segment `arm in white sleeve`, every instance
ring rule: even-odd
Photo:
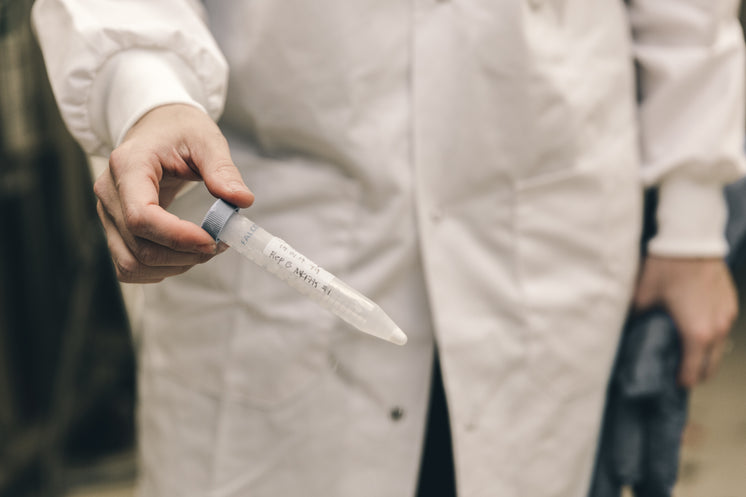
[[[37,0],[32,11],[33,24],[43,52],[51,84],[59,107],[68,128],[88,153],[105,156],[117,146],[128,129],[145,113],[155,107],[170,103],[186,103],[203,109],[215,120],[222,112],[227,84],[227,64],[208,29],[199,2],[187,0]]]
[[[634,43],[634,54],[639,65],[641,100],[639,114],[641,135],[642,179],[647,186],[659,185],[658,232],[648,246],[649,252],[656,255],[681,257],[722,256],[727,251],[724,230],[727,214],[722,187],[744,174],[744,47],[742,31],[736,15],[738,2],[734,0],[631,0],[629,9]]]

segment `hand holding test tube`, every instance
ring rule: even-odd
[[[217,200],[206,214],[202,227],[217,241],[222,241],[256,264],[278,277],[300,293],[307,296],[321,306],[329,310],[359,330],[398,345],[404,345],[407,341],[407,337],[401,330],[383,311],[378,305],[299,253],[283,240],[272,235],[238,212],[238,208],[222,200]]]

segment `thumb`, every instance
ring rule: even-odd
[[[254,195],[244,182],[240,173],[231,158],[227,140],[218,130],[203,137],[190,150],[194,163],[208,190],[211,194],[242,208],[250,207],[254,200]]]

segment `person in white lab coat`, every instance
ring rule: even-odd
[[[37,0],[33,18],[56,97],[68,127],[90,154],[110,155],[110,169],[97,180],[98,208],[120,280],[159,283],[145,286],[146,306],[139,355],[140,496],[412,496],[416,490],[435,342],[444,374],[459,496],[582,497],[588,488],[606,384],[621,326],[632,297],[637,306],[665,305],[680,325],[685,346],[681,382],[691,386],[714,369],[736,309],[733,286],[723,262],[725,209],[721,186],[743,172],[743,42],[733,0],[506,0],[205,0]],[[362,335],[230,251],[213,258],[218,247],[197,225],[215,195],[246,209],[254,220],[381,305],[410,337],[404,348]],[[635,291],[642,185],[660,187],[659,228]],[[641,103],[637,104],[634,59],[638,64]],[[198,179],[207,187],[183,188]]]

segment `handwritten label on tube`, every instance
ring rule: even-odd
[[[299,280],[310,287],[327,295],[331,294],[331,288],[329,284],[334,278],[332,274],[328,272],[299,253],[283,240],[278,237],[273,237],[267,244],[263,251],[264,255],[271,260],[271,264],[276,264],[278,268],[290,274],[292,278]]]

